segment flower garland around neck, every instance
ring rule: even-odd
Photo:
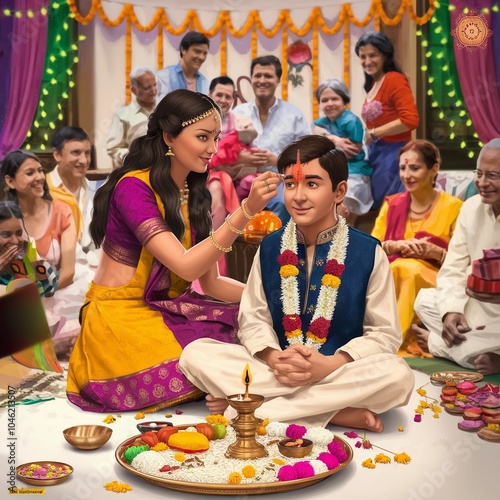
[[[280,254],[278,261],[280,266],[281,286],[281,297],[284,315],[283,320],[283,325],[289,345],[301,344],[319,350],[326,341],[336,305],[338,292],[341,282],[341,277],[345,267],[344,265],[349,238],[347,225],[344,217],[338,216],[337,230],[328,252],[319,294],[314,314],[306,334],[306,338],[304,343],[302,328],[302,321],[300,315],[300,302],[298,280],[298,251],[296,225],[293,220],[289,221],[282,235]]]

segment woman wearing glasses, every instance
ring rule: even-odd
[[[388,256],[395,281],[398,310],[403,336],[403,348],[411,352],[420,351],[413,337],[411,326],[415,321],[414,302],[420,289],[435,287],[437,273],[446,256],[448,245],[454,229],[462,201],[455,197],[434,188],[435,181],[440,164],[440,154],[438,148],[432,143],[426,140],[415,140],[406,144],[399,152],[400,178],[407,191],[386,198],[378,216],[372,234],[382,242],[382,247]]]

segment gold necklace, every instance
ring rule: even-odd
[[[411,202],[410,205],[410,212],[411,212],[416,215],[421,215],[426,213],[429,211],[433,204],[436,196],[435,192],[430,203],[426,209],[422,211],[416,211],[411,208]]]
[[[184,205],[188,203],[189,197],[189,189],[188,184],[186,179],[184,182],[184,187],[179,190],[180,194],[180,201],[181,205]]]

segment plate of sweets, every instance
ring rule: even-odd
[[[431,382],[436,385],[446,384],[447,385],[456,385],[463,381],[478,382],[482,380],[484,376],[479,373],[467,371],[439,371],[431,374],[430,377]]]
[[[321,427],[309,428],[297,425],[274,422],[256,427],[254,448],[235,449],[244,454],[236,459],[231,453],[237,446],[241,437],[225,418],[219,415],[206,417],[207,422],[188,425],[166,427],[157,432],[152,431],[131,437],[120,444],[115,453],[116,461],[129,472],[148,482],[164,488],[204,495],[254,495],[295,490],[309,486],[340,472],[350,464],[354,452],[348,443],[328,430]],[[296,457],[290,457],[280,453],[279,445],[287,438],[312,444]],[[258,450],[258,458],[251,458],[243,455],[249,450]]]
[[[16,467],[16,473],[18,478],[27,484],[33,485],[41,487],[50,486],[63,483],[74,471],[73,467],[65,463],[54,461],[35,461],[37,462],[26,463]]]

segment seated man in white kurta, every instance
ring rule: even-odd
[[[452,360],[465,368],[474,368],[484,375],[500,373],[500,265],[498,255],[500,251],[500,138],[494,138],[483,147],[478,157],[475,183],[479,194],[468,199],[461,208],[445,260],[437,276],[437,288],[424,289],[419,292],[415,304],[415,311],[425,327],[413,325],[420,347],[434,355]]]
[[[251,392],[265,396],[265,401],[256,413],[258,417],[313,426],[338,425],[380,431],[384,428],[378,414],[407,403],[414,384],[413,373],[404,360],[396,355],[401,342],[401,336],[392,277],[388,261],[378,241],[366,234],[349,227],[335,211],[346,194],[348,170],[346,157],[329,139],[319,136],[306,136],[285,148],[278,159],[278,171],[284,174],[284,201],[292,219],[287,225],[264,239],[255,258],[240,306],[239,320],[241,345],[230,345],[204,339],[195,341],[184,349],[179,367],[196,386],[208,393],[207,406],[212,413],[219,413],[227,407],[225,396],[242,392],[241,374],[248,362],[253,376]]]

